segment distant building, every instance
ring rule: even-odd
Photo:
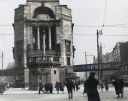
[[[59,4],[59,0],[27,0],[27,3],[24,5],[19,5],[19,7],[15,9],[14,30],[15,34],[14,43],[14,48],[13,50],[16,68],[24,69],[24,74],[19,78],[24,78],[24,82],[25,82],[27,86],[28,84],[30,89],[36,89],[38,88],[38,84],[40,81],[45,82],[52,82],[54,85],[56,81],[61,81],[62,83],[65,79],[73,76],[73,58],[74,54],[73,41],[73,27],[71,9],[68,8],[67,5],[61,5]]]
[[[125,63],[123,62],[128,62],[128,42],[120,42],[116,43],[116,45],[113,49],[111,53],[106,53],[103,57],[103,62],[106,62],[104,63],[109,62],[120,62]]]
[[[115,62],[120,63],[119,66],[120,70],[121,69],[119,73],[113,71],[105,72],[104,71],[104,76],[106,73],[106,75],[115,73],[113,74],[117,77],[118,77],[118,74],[122,75],[123,73],[123,75],[127,75],[128,77],[128,42],[119,42],[117,43],[116,44],[111,53],[107,53],[104,55],[103,56],[103,63],[106,63],[110,62],[108,63],[113,62],[111,63]]]

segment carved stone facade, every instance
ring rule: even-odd
[[[59,4],[59,0],[27,0],[27,1],[26,5],[19,5],[19,7],[15,9],[14,29],[15,33],[15,42],[14,53],[15,63],[17,68],[29,68],[24,70],[24,81],[25,83],[29,82],[29,88],[32,89],[36,89],[38,88],[38,84],[40,81],[45,82],[52,82],[54,85],[56,81],[58,81],[63,82],[67,77],[71,77],[73,73],[73,27],[71,11],[67,6],[68,5],[61,5]]]

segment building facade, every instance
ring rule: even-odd
[[[115,46],[112,51],[113,52],[107,53],[104,55],[103,56],[103,63],[111,63],[109,62],[114,63],[119,63],[119,67],[120,71],[113,71],[105,72],[104,75],[109,75],[107,74],[111,75],[109,74],[113,75],[114,73],[115,77],[112,78],[115,78],[119,76],[119,75],[123,75],[121,76],[125,75],[125,78],[127,76],[128,78],[128,64],[127,66],[128,62],[128,42],[118,42],[118,44],[117,42]]]
[[[128,62],[128,51],[127,53],[128,49],[128,42],[120,42],[116,43],[116,44],[111,53],[106,53],[103,57],[103,61],[104,63],[109,62],[119,62],[124,63]]]
[[[16,68],[23,68],[24,70],[24,75],[23,75],[25,84],[26,83],[28,83],[30,89],[37,89],[40,81],[46,83],[51,81],[54,85],[56,81],[64,82],[65,78],[71,77],[73,74],[73,27],[71,9],[68,8],[67,5],[61,5],[59,4],[59,0],[27,0],[26,4],[24,5],[19,5],[19,7],[15,9],[14,27],[15,37],[14,43],[15,41],[14,48],[14,56]],[[29,69],[24,69],[24,68],[28,68]]]

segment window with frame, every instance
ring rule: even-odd
[[[56,70],[54,70],[54,74],[56,74]]]
[[[67,57],[67,65],[70,65],[70,57]]]
[[[65,40],[65,42],[66,52],[70,52],[71,42],[67,40]]]

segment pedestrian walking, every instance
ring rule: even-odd
[[[124,89],[124,81],[122,77],[121,76],[119,80],[120,84],[120,91],[121,97],[123,97]]]
[[[108,80],[107,79],[103,82],[105,82],[105,89],[107,92],[109,88],[108,87]]]
[[[76,91],[80,90],[79,89],[79,84],[77,80],[75,83]]]
[[[46,83],[45,84],[45,93],[48,94],[49,92],[49,86],[48,82]]]
[[[59,94],[60,88],[60,82],[56,81],[55,87],[57,92],[57,94]]]
[[[86,79],[84,82],[84,87],[83,96],[86,92],[87,94],[87,89],[86,84],[87,86],[86,82],[87,83]]]
[[[63,94],[64,92],[64,85],[61,81],[60,84],[60,92],[61,90]]]
[[[1,96],[3,94],[5,90],[4,83],[2,81],[0,84],[0,90]]]
[[[87,89],[86,84],[87,86],[87,81],[85,79],[84,83],[84,87],[83,96],[86,92],[87,94]]]
[[[115,92],[116,92],[118,99],[119,97],[123,97],[123,95],[124,83],[123,78],[119,78],[121,79],[117,79],[113,81],[113,84],[115,88]],[[121,96],[120,95],[121,93]]]
[[[22,82],[22,90],[25,89],[25,84],[26,83]]]
[[[72,84],[74,84],[72,80],[73,79],[68,79],[66,83],[66,85],[68,92],[68,98],[71,99],[73,98],[73,89],[74,85]]]
[[[49,89],[51,95],[53,92],[53,84],[51,83],[49,83]]]
[[[87,90],[88,101],[100,101],[100,98],[99,93],[97,89],[97,87],[99,83],[100,82],[96,79],[95,78],[95,73],[93,72],[91,72],[88,79],[87,80],[86,84]]]
[[[73,81],[73,90],[75,91],[76,90],[75,87],[75,81]]]
[[[40,80],[39,87],[39,95],[41,90],[42,92],[42,87],[43,89],[42,85],[43,86],[41,81]]]
[[[100,84],[101,90],[102,92],[104,88],[104,84],[103,79]]]

